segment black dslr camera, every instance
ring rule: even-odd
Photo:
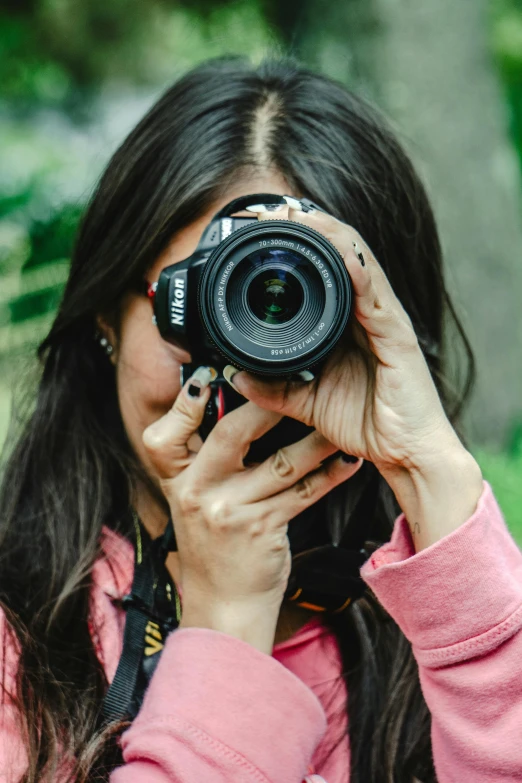
[[[351,282],[340,254],[326,238],[316,231],[293,221],[279,220],[259,221],[255,218],[231,217],[251,205],[264,203],[268,207],[286,203],[282,197],[271,194],[253,194],[232,201],[216,214],[204,232],[196,251],[188,258],[164,269],[153,292],[156,323],[163,339],[182,345],[192,354],[192,364],[182,366],[182,384],[200,364],[214,367],[219,375],[211,382],[212,394],[200,432],[204,440],[221,416],[245,402],[222,377],[222,370],[227,363],[263,376],[297,378],[300,373],[316,369],[336,344],[346,328],[352,304]],[[259,462],[280,448],[305,436],[311,430],[299,422],[287,418],[252,445],[247,460]],[[304,210],[321,209],[304,198],[300,203]]]

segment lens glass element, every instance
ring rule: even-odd
[[[318,325],[323,312],[325,297],[323,284],[319,272],[312,261],[292,249],[282,247],[267,248],[261,247],[242,256],[231,273],[226,292],[226,301],[229,319],[232,327],[258,345],[285,348],[299,341]]]
[[[293,222],[275,220],[252,223],[232,233],[215,248],[202,268],[198,294],[198,311],[209,342],[232,364],[261,374],[282,375],[314,366],[330,349],[344,331],[350,311],[351,291],[344,263],[335,248],[318,232]]]
[[[264,323],[273,325],[287,322],[295,316],[301,308],[304,298],[302,285],[293,274],[286,270],[275,267],[265,268],[249,283],[247,294],[248,305],[255,316]]]

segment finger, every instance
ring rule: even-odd
[[[285,196],[288,205],[279,205],[270,209],[264,209],[262,205],[254,205],[246,209],[257,214],[258,220],[285,219],[315,228],[333,244],[342,256],[355,284],[359,282],[364,287],[369,279],[373,280],[376,290],[381,286],[388,295],[396,297],[382,269],[368,246],[359,233],[352,227],[338,220],[331,215],[314,209],[306,211],[302,210],[299,200],[293,197]],[[362,274],[360,268],[368,267],[369,274]],[[354,285],[356,296],[360,293],[356,285]]]
[[[322,435],[316,431],[297,442],[282,448],[261,464],[255,467],[244,480],[242,488],[238,490],[238,503],[252,503],[274,495],[291,486],[315,469],[328,457],[337,451],[337,447],[332,444]]]
[[[215,372],[212,368],[204,367],[199,367],[186,383],[178,395],[172,408],[161,418],[145,429],[142,437],[143,443],[160,478],[173,478],[193,460],[194,454],[188,449],[188,442],[191,437],[198,429],[203,419],[206,406],[210,396],[209,384]]]
[[[247,402],[224,416],[213,429],[203,445],[198,455],[198,473],[207,480],[210,476],[217,482],[231,473],[244,470],[243,461],[253,441],[259,438],[275,426],[282,418],[281,414],[261,408],[252,402]]]
[[[303,381],[284,379],[265,379],[240,370],[228,364],[224,369],[223,374],[228,383],[241,394],[254,403],[265,410],[288,416],[311,426],[313,410],[313,397],[315,389],[315,382],[313,376],[311,381]]]
[[[346,462],[344,458],[341,456],[324,464],[324,466],[302,478],[291,487],[273,496],[254,504],[260,519],[269,519],[271,527],[285,526],[291,519],[316,502],[337,486],[348,480],[358,472],[365,460],[359,459],[355,462]]]
[[[277,205],[268,210],[263,210],[261,204],[258,208],[247,208],[251,211],[256,213],[259,221],[279,219],[286,220],[290,219],[289,216],[289,207],[286,205]]]

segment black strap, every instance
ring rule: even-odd
[[[379,488],[381,482],[380,473],[372,462],[365,461],[363,466],[365,471],[369,476],[362,492],[349,518],[338,544],[339,548],[361,550],[364,546],[365,542],[371,539],[372,531],[370,526],[374,518],[378,500]]]
[[[140,708],[146,689],[159,660],[166,636],[179,625],[180,605],[175,585],[168,574],[165,563],[169,551],[176,551],[177,547],[173,524],[170,518],[165,533],[152,542],[139,520],[135,521],[136,528],[135,566],[131,593],[122,600],[127,613],[122,652],[115,676],[107,692],[103,706],[103,718],[106,722],[124,718],[134,718]],[[372,464],[367,464],[366,469],[370,471],[370,477],[351,515],[347,526],[338,545],[326,544],[293,555],[292,567],[285,598],[303,607],[318,611],[339,612],[363,594],[366,587],[358,572],[369,555],[362,547],[369,534],[369,524],[374,516],[379,483],[379,474]]]
[[[363,595],[367,586],[360,576],[360,569],[369,556],[364,547],[365,542],[371,537],[371,525],[376,509],[380,479],[378,471],[373,464],[366,462],[365,468],[369,473],[369,478],[352,512],[338,545],[328,544],[312,548],[294,555],[292,559],[292,568],[284,598],[304,608],[319,611],[339,612]]]
[[[122,652],[115,676],[107,692],[103,706],[103,718],[107,721],[124,718],[134,718],[141,705],[145,691],[159,660],[166,636],[179,625],[180,603],[174,582],[170,578],[164,562],[169,551],[176,551],[177,547],[173,524],[170,518],[165,533],[152,542],[139,520],[135,521],[136,527],[135,567],[131,593],[122,600],[127,613]],[[369,525],[374,516],[378,496],[379,472],[368,462],[365,467],[370,473],[369,479],[352,513],[338,545],[328,544],[293,554],[292,567],[285,598],[303,607],[319,611],[339,612],[362,595],[366,587],[358,572],[369,555],[362,546],[370,534]]]
[[[174,582],[170,579],[164,562],[169,551],[175,551],[176,543],[172,520],[168,524],[164,535],[152,541],[139,521],[135,518],[136,538],[134,576],[130,595],[124,596],[123,605],[126,610],[126,618],[122,654],[113,680],[107,692],[103,706],[103,718],[107,721],[135,716],[141,704],[146,688],[159,659],[165,638],[179,623],[179,600]]]

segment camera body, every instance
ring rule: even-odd
[[[204,439],[222,415],[246,401],[223,380],[222,371],[226,363],[264,376],[295,379],[304,371],[316,371],[346,329],[352,305],[352,289],[348,273],[337,249],[320,233],[295,221],[273,220],[259,221],[255,218],[231,216],[250,205],[262,203],[269,208],[285,202],[281,197],[270,194],[253,194],[230,202],[210,221],[195,252],[188,258],[162,270],[154,295],[154,312],[157,325],[164,339],[181,345],[192,354],[192,364],[182,367],[182,384],[198,365],[214,366],[218,374],[212,385],[212,395],[201,431]],[[281,447],[302,438],[310,430],[302,424],[285,418],[276,428],[251,446],[250,460],[260,461]]]

